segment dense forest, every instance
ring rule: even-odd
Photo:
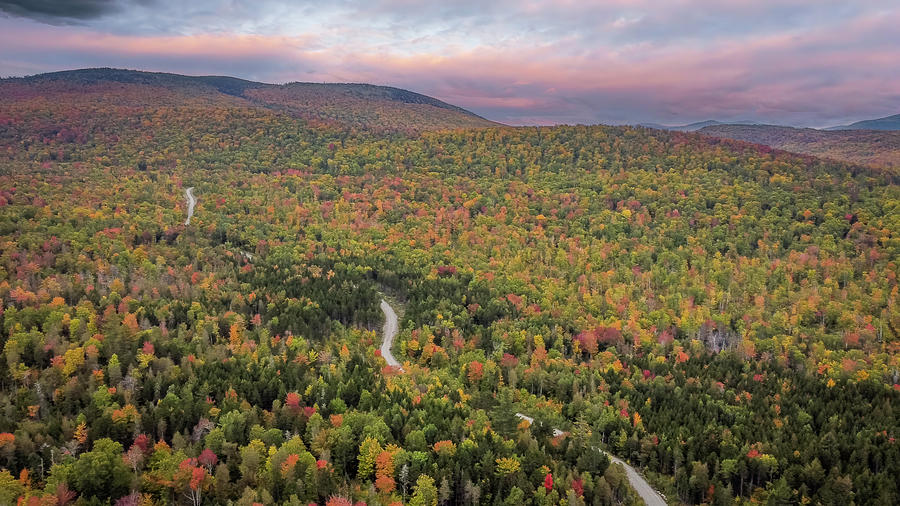
[[[621,469],[596,448],[603,448],[635,465],[675,504],[900,504],[900,321],[897,278],[900,255],[900,195],[896,172],[793,155],[748,143],[643,128],[582,126],[462,129],[431,116],[422,129],[402,108],[380,108],[378,119],[404,128],[370,128],[354,119],[354,102],[342,102],[324,122],[205,86],[114,81],[60,80],[0,80],[0,301],[0,504],[413,504],[641,504]],[[403,318],[394,351],[404,370],[387,367],[379,351],[382,296],[393,300]],[[185,223],[187,186],[199,199],[189,226]],[[307,108],[329,111],[330,101],[312,93]]]

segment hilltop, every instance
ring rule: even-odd
[[[360,130],[413,132],[495,126],[499,125],[461,108],[428,96],[393,87],[348,83],[292,83],[280,85],[257,82],[223,76],[189,76],[176,74],[105,68],[94,68],[57,72],[0,80],[0,103],[14,101],[63,99],[74,106],[129,107],[195,107],[260,108],[288,114],[311,123]]]

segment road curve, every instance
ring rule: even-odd
[[[385,316],[385,323],[383,329],[383,340],[380,349],[381,355],[386,361],[389,366],[398,368],[400,372],[404,372],[400,363],[396,360],[391,351],[394,339],[398,332],[398,317],[395,311],[386,300],[382,299],[380,307]]]
[[[595,450],[605,452],[612,462],[621,465],[625,468],[626,474],[631,485],[648,506],[667,506],[666,500],[631,466],[620,459],[597,447],[591,447]],[[396,313],[387,301],[382,299],[380,307],[385,316],[385,323],[383,329],[383,340],[380,348],[381,354],[389,366],[398,368],[399,372],[404,372],[402,367],[392,354],[391,350],[394,339],[398,332],[398,318]],[[534,424],[534,419],[522,413],[516,413],[516,417]],[[559,436],[565,434],[559,428],[553,428],[553,436]]]
[[[185,197],[187,201],[188,207],[188,215],[186,220],[184,224],[186,226],[190,224],[190,220],[193,215],[196,202],[196,198],[193,194],[194,187],[189,187],[185,189]]]
[[[606,454],[610,459],[612,463],[620,464],[624,467],[628,479],[632,487],[640,496],[648,506],[666,506],[667,504],[663,498],[643,477],[640,473],[627,463],[611,454],[597,447],[591,447],[596,451],[600,451]],[[527,421],[532,425],[534,422],[533,418],[521,413],[516,413],[516,417]],[[559,429],[553,428],[553,435],[556,437],[565,433]]]

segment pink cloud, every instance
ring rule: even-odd
[[[20,25],[0,19],[0,65],[38,70],[95,66],[116,66],[200,74],[215,73],[268,81],[349,81],[391,85],[423,92],[471,109],[495,120],[521,123],[621,121],[665,116],[694,118],[715,117],[736,119],[743,115],[799,122],[813,122],[859,114],[895,113],[900,104],[900,67],[896,52],[900,11],[895,10],[850,19],[839,28],[824,26],[731,37],[712,37],[700,42],[666,44],[636,40],[626,44],[599,43],[588,46],[577,36],[529,40],[522,38],[502,44],[449,44],[437,51],[426,44],[358,46],[350,28],[332,27],[318,35],[247,35],[201,33],[194,35],[114,35],[83,27],[53,27],[29,23]],[[772,2],[733,0],[724,3],[730,8],[757,12]],[[647,0],[618,0],[616,7],[649,10]],[[571,0],[556,7],[574,13],[593,6]],[[521,3],[523,13],[549,8],[545,2]],[[794,0],[780,5],[802,5],[809,2]],[[682,2],[685,9],[699,4]]]

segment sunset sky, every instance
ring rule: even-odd
[[[50,71],[101,66],[204,75],[228,75],[266,82],[363,82],[395,86],[430,95],[471,110],[488,118],[510,124],[688,122],[707,119],[760,121],[805,126],[826,126],[900,113],[900,0],[548,0],[449,0],[429,2],[406,0],[335,0],[326,2],[262,0],[0,0],[0,76],[20,76]]]

